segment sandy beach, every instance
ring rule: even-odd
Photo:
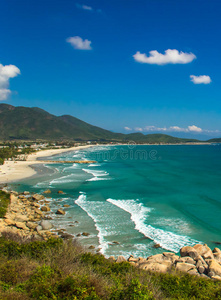
[[[32,176],[36,174],[36,171],[31,167],[32,165],[41,164],[45,164],[45,162],[37,159],[47,157],[66,152],[78,150],[87,148],[92,147],[91,145],[87,145],[85,146],[81,146],[62,149],[57,149],[41,150],[32,154],[29,155],[26,161],[7,161],[3,164],[5,165],[0,165],[0,183],[7,183],[16,181],[24,179]]]

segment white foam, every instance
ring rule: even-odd
[[[99,164],[94,164],[96,163],[92,164],[89,164],[88,167],[97,167],[102,165]]]
[[[104,180],[108,180],[111,178],[106,178],[104,177],[109,175],[110,174],[106,172],[101,170],[95,170],[85,169],[81,169],[85,172],[94,176],[94,177],[91,178],[86,180],[87,181],[95,181]]]
[[[65,184],[66,183],[75,182],[80,181],[76,179],[76,175],[74,174],[68,174],[70,175],[63,176],[52,180],[49,185]]]
[[[186,236],[176,234],[172,232],[156,228],[150,225],[146,224],[148,213],[152,210],[133,200],[123,200],[107,199],[107,201],[129,213],[131,215],[131,219],[135,225],[135,229],[158,244],[163,248],[174,252],[178,252],[182,247],[187,245],[191,246],[195,244],[200,242],[190,238]]]
[[[119,220],[119,215],[117,215],[117,211],[118,209],[113,206],[114,205],[108,203],[105,201],[91,201],[87,200],[87,196],[81,192],[81,194],[75,202],[75,203],[83,209],[88,215],[88,216],[92,218],[95,223],[95,227],[98,232],[98,235],[99,243],[101,247],[101,253],[105,253],[109,246],[110,241],[112,241],[107,238],[111,239],[111,236],[115,236],[120,233],[118,231],[119,221],[122,221],[122,219]]]

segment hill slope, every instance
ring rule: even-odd
[[[176,138],[168,135],[160,134],[151,134],[145,135],[141,133],[124,134],[112,132],[89,124],[74,117],[69,115],[57,116],[51,114],[37,107],[32,108],[26,107],[16,107],[6,104],[0,104],[0,140],[21,139],[28,139],[32,140],[37,139],[55,140],[66,139],[78,140],[115,141],[123,142],[132,141],[139,143],[176,143],[192,141],[193,142],[198,140]]]

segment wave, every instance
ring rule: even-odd
[[[190,238],[186,236],[176,234],[172,232],[156,228],[150,225],[147,225],[146,222],[148,214],[152,209],[145,207],[140,203],[136,203],[138,202],[134,200],[117,200],[108,198],[107,201],[127,212],[131,215],[131,219],[135,225],[135,229],[158,244],[163,248],[174,252],[178,252],[183,246],[192,246],[197,243],[202,243],[198,241]]]
[[[76,179],[76,175],[74,174],[70,174],[65,176],[63,176],[52,180],[52,182],[51,180],[49,184],[50,186],[52,185],[63,184],[73,182],[77,182],[80,180]]]
[[[97,170],[83,169],[81,169],[85,172],[94,176],[94,177],[91,178],[86,180],[87,181],[93,181],[106,180],[110,180],[110,178],[105,178],[105,176],[109,176],[109,173],[105,172],[107,171]]]

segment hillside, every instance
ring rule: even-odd
[[[209,140],[206,142],[213,143],[221,143],[221,138],[214,138]]]
[[[36,107],[32,108],[26,107],[16,107],[6,104],[0,104],[0,140],[11,140],[15,139],[32,140],[38,139],[53,140],[62,140],[69,139],[77,141],[84,141],[88,140],[95,141],[115,141],[122,142],[133,141],[139,143],[176,143],[195,142],[198,140],[178,138],[162,134],[149,134],[145,135],[141,133],[124,134],[118,133],[114,133],[96,126],[91,125],[72,116],[68,115],[56,116]]]

